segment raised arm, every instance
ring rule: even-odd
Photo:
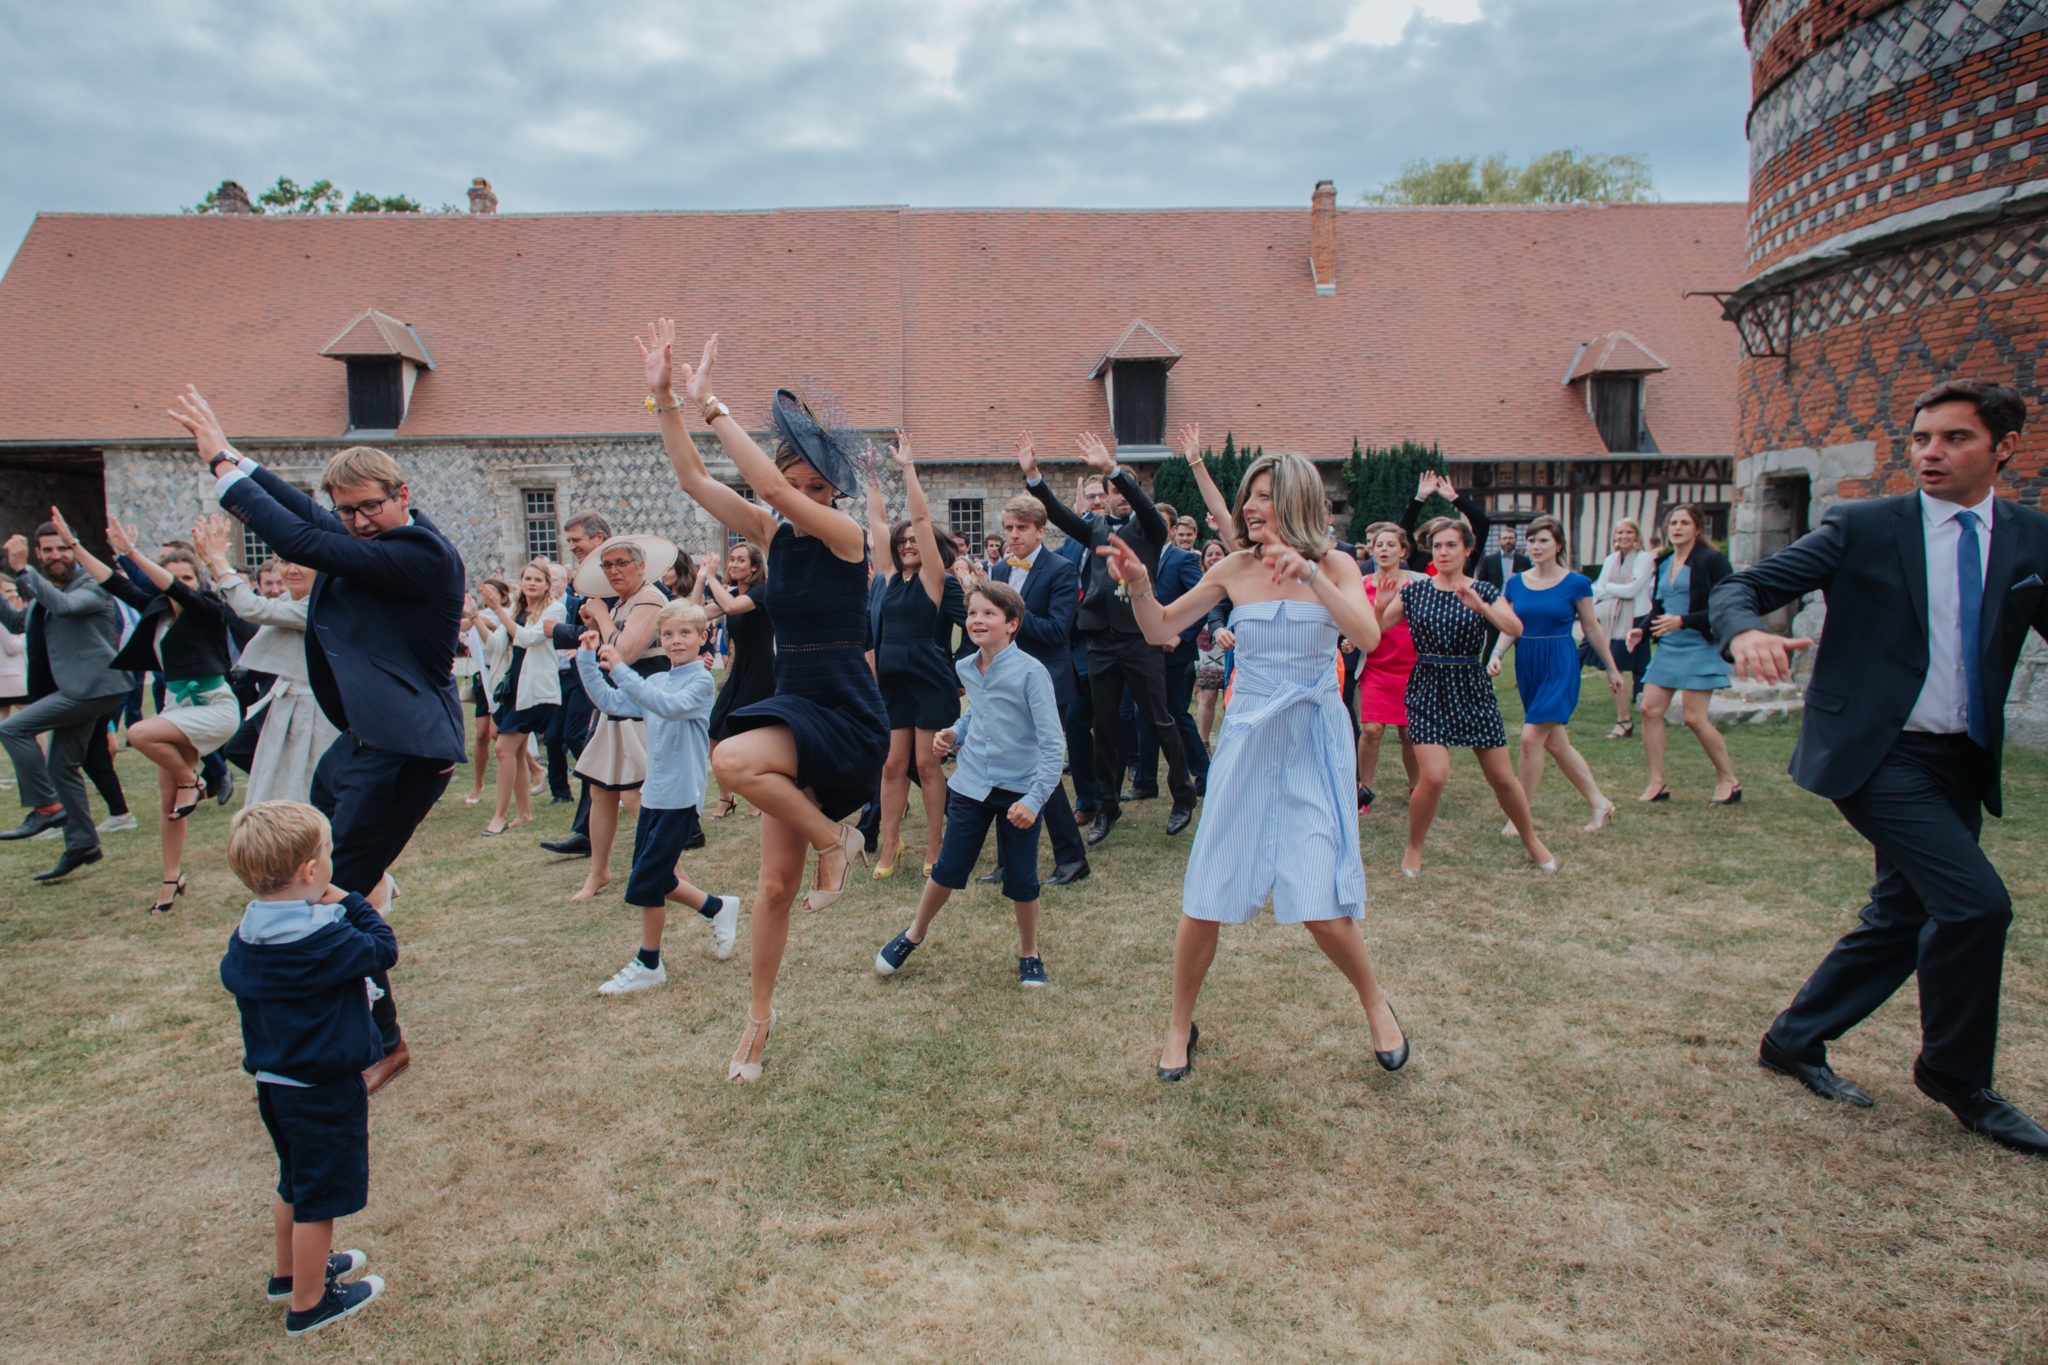
[[[737,491],[710,476],[688,430],[684,412],[689,400],[673,392],[673,356],[674,326],[672,320],[661,319],[651,325],[647,335],[639,339],[649,391],[657,413],[661,438],[683,491],[721,523],[747,539],[766,545],[774,533],[774,518],[767,508],[741,497]],[[716,336],[707,343],[698,375],[705,374],[715,351]],[[749,478],[758,493],[762,486]]]
[[[644,719],[644,714],[600,666],[594,650],[595,632],[585,632],[582,643],[575,658],[576,669],[588,697],[594,706],[605,714],[624,718]],[[625,673],[632,673],[631,668],[624,668]]]
[[[1151,574],[1134,550],[1119,536],[1111,534],[1108,545],[1100,552],[1109,564],[1112,574],[1125,582],[1135,616],[1147,642],[1161,646],[1178,644],[1181,632],[1201,620],[1226,593],[1226,578],[1233,576],[1234,556],[1215,564],[1194,587],[1170,604],[1161,605],[1152,587]]]
[[[139,609],[149,603],[152,595],[144,593],[111,566],[98,559],[78,540],[57,508],[51,507],[51,519],[63,544],[72,551],[77,562],[93,579],[111,592]],[[134,550],[132,535],[124,540],[114,539],[121,529],[118,521],[110,517],[108,528],[110,546],[119,555]],[[164,573],[158,567],[156,573]]]
[[[906,491],[906,504],[920,557],[919,580],[935,606],[943,606],[945,601],[947,566],[942,559],[930,515],[928,503],[916,473],[910,437],[899,428],[890,453],[901,469]]]
[[[1045,506],[1049,520],[1065,534],[1087,546],[1093,537],[1088,521],[1061,502],[1041,476],[1036,456],[1032,433],[1026,429],[1016,440],[1014,450],[1021,471],[1025,477],[1027,490]]]
[[[865,509],[869,542],[878,565],[889,541],[891,532],[886,495],[881,476],[880,463],[875,454],[873,444],[870,440],[867,447],[869,455],[869,466],[866,472]]]
[[[1077,436],[1077,443],[1090,470],[1100,474],[1117,487],[1132,507],[1133,517],[1155,552],[1170,543],[1170,530],[1133,475],[1118,465],[1113,454],[1099,437],[1091,432]]]
[[[1181,453],[1200,491],[1212,525],[1227,551],[1233,552],[1240,548],[1234,537],[1231,511],[1228,503],[1206,468],[1205,461],[1200,452],[1200,424],[1185,425],[1180,433]]]
[[[1812,639],[1788,639],[1769,630],[1761,617],[1812,592],[1827,590],[1841,565],[1846,547],[1846,531],[1837,510],[1830,510],[1819,527],[1775,555],[1730,576],[1715,585],[1709,598],[1709,615],[1714,637],[1734,664],[1738,678],[1780,683],[1790,679],[1790,653],[1813,646]]]

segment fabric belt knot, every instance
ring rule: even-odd
[[[1269,693],[1244,695],[1233,698],[1233,702],[1240,710],[1229,718],[1245,725],[1257,725],[1290,706],[1319,700],[1324,693],[1337,694],[1339,690],[1334,671],[1310,681],[1284,685]]]

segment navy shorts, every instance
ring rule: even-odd
[[[350,1215],[366,1207],[368,1184],[367,1091],[359,1075],[306,1088],[258,1082],[256,1106],[281,1163],[277,1195],[292,1207],[295,1223],[310,1223]]]
[[[669,893],[680,884],[674,869],[687,844],[692,843],[701,832],[698,808],[654,809],[643,807],[637,817],[631,869],[623,900],[630,906],[645,908],[663,905]]]
[[[930,875],[933,882],[952,890],[964,889],[982,852],[990,826],[995,825],[998,857],[1003,873],[1003,895],[1014,902],[1026,902],[1038,899],[1040,888],[1037,872],[1039,832],[1044,820],[1036,820],[1027,829],[1018,829],[1006,818],[1010,806],[1021,799],[1021,794],[1001,788],[992,789],[985,800],[976,801],[948,788],[943,847]]]

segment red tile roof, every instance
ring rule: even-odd
[[[1180,352],[1161,337],[1141,318],[1134,320],[1105,352],[1089,374],[1090,379],[1100,378],[1112,361],[1152,360],[1163,361],[1169,370],[1180,357]]]
[[[1569,383],[1599,373],[1645,374],[1665,371],[1671,368],[1628,333],[1616,331],[1605,334],[1585,344],[1577,356],[1564,382]]]
[[[1624,329],[1671,365],[1649,382],[1646,416],[1662,450],[1677,456],[1733,453],[1737,340],[1709,301],[1683,299],[1684,290],[1726,287],[1743,275],[1743,204],[1340,210],[1338,293],[1319,298],[1310,279],[1307,208],[1098,211],[865,208],[693,213],[280,217],[39,216],[0,285],[0,442],[174,438],[163,406],[182,383],[196,382],[243,439],[338,437],[346,427],[345,377],[319,350],[368,305],[415,328],[436,366],[419,379],[401,434],[415,437],[649,432],[633,335],[654,315],[673,315],[691,341],[715,329],[723,336],[715,386],[745,420],[765,424],[773,389],[794,379],[835,401],[853,425],[914,430],[931,459],[1005,457],[1016,430],[1031,425],[1049,449],[1070,432],[1107,426],[1103,383],[1085,378],[1106,342],[1141,317],[1183,355],[1168,381],[1168,423],[1322,457],[1409,437],[1439,442],[1452,458],[1560,457],[1604,450],[1580,398],[1558,382],[1561,363],[1598,328]]]
[[[406,324],[375,309],[367,309],[319,352],[323,355],[332,358],[372,356],[409,358],[429,370],[434,366],[414,333]]]

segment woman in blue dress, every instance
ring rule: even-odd
[[[1698,739],[1714,769],[1717,781],[1709,804],[1726,806],[1741,800],[1741,788],[1723,738],[1708,716],[1712,692],[1729,684],[1729,672],[1710,627],[1707,602],[1714,585],[1732,574],[1732,565],[1706,540],[1702,515],[1692,506],[1675,505],[1665,514],[1664,535],[1668,548],[1656,563],[1654,596],[1657,604],[1648,628],[1658,647],[1646,673],[1641,713],[1648,780],[1640,802],[1670,800],[1664,774],[1667,739],[1665,719],[1674,694],[1681,696],[1683,721]],[[1642,630],[1631,629],[1627,642],[1632,649],[1641,642]]]
[[[815,885],[805,898],[806,910],[824,909],[844,892],[856,856],[865,864],[861,832],[839,822],[867,802],[889,747],[887,714],[864,654],[869,547],[861,524],[834,504],[859,483],[853,456],[786,390],[777,392],[773,414],[782,441],[771,460],[707,387],[718,337],[707,340],[698,367],[673,366],[674,323],[662,318],[641,338],[646,378],[665,446],[684,492],[726,526],[754,543],[768,543],[769,577],[778,585],[771,621],[776,648],[774,697],[733,711],[713,765],[721,784],[761,811],[762,864],[750,929],[752,991],[747,1027],[727,1069],[728,1081],[758,1081],[773,1016],[773,992],[788,937],[789,914],[811,850],[819,852]],[[752,503],[708,474],[682,415],[684,404],[703,417],[761,503]],[[681,398],[672,391],[676,367],[684,384]]]
[[[1162,608],[1141,560],[1116,536],[1107,552],[1148,642],[1166,646],[1229,595],[1237,661],[1234,689],[1206,785],[1206,799],[1187,865],[1176,941],[1171,1015],[1158,1070],[1161,1081],[1181,1081],[1191,1070],[1199,1036],[1192,1009],[1217,948],[1220,924],[1249,922],[1270,898],[1276,922],[1302,924],[1357,992],[1379,1064],[1392,1071],[1407,1061],[1407,1040],[1378,982],[1358,927],[1366,892],[1357,834],[1354,751],[1335,666],[1340,633],[1369,651],[1379,640],[1379,624],[1366,600],[1358,565],[1329,540],[1322,479],[1303,457],[1285,454],[1261,456],[1241,481],[1232,518],[1236,542],[1250,548],[1227,555],[1182,596]]]
[[[1575,620],[1608,673],[1609,692],[1618,696],[1628,683],[1614,660],[1609,643],[1594,611],[1592,580],[1564,568],[1564,535],[1561,521],[1546,514],[1530,521],[1523,535],[1532,567],[1508,578],[1504,593],[1524,627],[1519,638],[1500,637],[1489,660],[1489,676],[1498,676],[1506,650],[1514,649],[1516,686],[1524,708],[1518,776],[1532,807],[1548,753],[1556,758],[1560,770],[1589,803],[1591,818],[1582,830],[1596,833],[1617,809],[1601,791],[1586,762],[1570,742],[1568,727],[1579,701],[1582,669],[1571,629]],[[1502,834],[1512,837],[1519,832],[1511,819]]]

